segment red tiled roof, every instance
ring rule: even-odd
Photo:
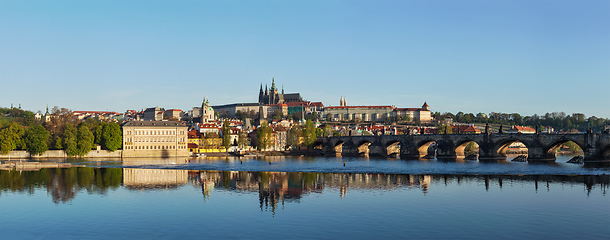
[[[330,107],[326,107],[326,109],[340,109],[357,108],[390,108],[395,109],[395,107],[391,106],[332,106]]]
[[[116,112],[104,111],[73,111],[73,114],[111,114],[118,115],[120,114]]]
[[[536,130],[529,127],[519,126],[514,126],[513,128],[514,130],[523,131],[534,131]]]
[[[421,108],[396,108],[393,110],[398,111],[426,111],[425,109]]]

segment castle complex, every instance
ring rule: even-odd
[[[272,85],[270,89],[265,86],[264,92],[263,90],[262,83],[261,85],[259,95],[259,99],[258,103],[262,105],[266,105],[281,104],[291,102],[302,102],[303,100],[299,93],[284,94],[283,86],[281,93],[278,93],[278,90],[275,85],[274,78],[272,80]]]

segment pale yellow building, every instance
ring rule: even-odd
[[[188,127],[179,122],[171,121],[133,121],[125,123],[122,127],[123,129],[123,157],[165,157],[188,156],[189,152],[187,146],[187,135]]]

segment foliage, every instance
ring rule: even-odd
[[[239,119],[243,121],[244,119],[244,114],[240,111],[242,110],[237,110],[235,114],[235,116],[238,120]]]
[[[222,138],[222,144],[225,149],[228,149],[231,145],[231,131],[230,124],[228,120],[229,119],[225,119],[223,123],[222,130],[223,137]]]
[[[55,139],[63,134],[64,128],[66,124],[70,123],[74,125],[78,124],[80,122],[70,109],[62,108],[55,106],[51,111],[51,115],[49,121],[44,123],[44,126],[49,133],[53,139]]]
[[[0,153],[3,155],[7,155],[11,151],[15,149],[23,147],[23,143],[22,138],[25,133],[24,127],[20,124],[16,122],[11,122],[8,126],[0,130]]]
[[[243,131],[239,133],[238,138],[238,147],[242,149],[247,147],[249,142],[248,139],[247,133],[244,131]]]
[[[54,148],[58,150],[59,150],[63,149],[62,142],[62,140],[60,136],[57,136],[55,140],[54,141]]]
[[[475,142],[472,142],[472,141],[468,143],[464,149],[464,152],[466,156],[474,154],[476,154],[476,149]]]
[[[610,125],[610,119],[607,119],[595,117],[587,117],[581,113],[574,113],[570,116],[563,112],[554,112],[541,115],[522,116],[518,113],[504,113],[492,112],[488,115],[481,113],[478,114],[458,112],[457,114],[447,113],[440,114],[438,111],[434,114],[436,119],[443,119],[448,117],[452,118],[454,122],[467,123],[486,123],[508,125],[532,126],[549,126],[555,129],[555,131],[568,131],[572,129],[576,129],[582,132],[585,132],[589,126],[596,132],[602,131],[606,126]]]
[[[118,149],[122,146],[122,133],[120,127],[117,123],[111,122],[113,123],[104,123],[100,126],[102,126],[102,140],[100,145],[104,148],[112,152],[116,151]]]
[[[77,155],[82,156],[84,156],[88,154],[94,146],[94,137],[90,130],[89,129],[86,123],[82,123],[78,125],[77,130]]]
[[[24,110],[17,108],[0,108],[0,126],[4,122],[16,122],[23,126],[32,126],[36,124],[36,119],[33,112]]]
[[[303,134],[303,130],[302,126],[294,125],[290,128],[288,135],[287,136],[287,145],[293,146],[294,147],[298,146],[302,144]]]
[[[273,119],[275,120],[279,120],[283,118],[283,113],[282,111],[278,109],[279,110],[275,110],[273,113]]]
[[[25,150],[33,155],[39,155],[43,153],[48,150],[47,143],[49,136],[49,132],[45,128],[40,125],[35,125],[27,129],[25,136]]]
[[[259,150],[264,150],[269,148],[272,144],[272,130],[271,128],[266,121],[263,121],[260,127],[256,130],[257,132],[257,146]]]
[[[63,146],[65,149],[66,154],[69,156],[74,156],[78,155],[77,138],[77,130],[72,123],[68,123],[64,126],[63,135]]]
[[[451,126],[447,125],[439,125],[437,128],[437,134],[451,134],[453,133],[452,130]]]
[[[305,145],[309,148],[313,147],[313,145],[317,137],[316,134],[317,134],[316,129],[312,121],[307,119],[304,127],[303,130],[304,145]]]

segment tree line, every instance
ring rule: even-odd
[[[563,112],[557,112],[547,113],[543,115],[539,115],[535,114],[530,116],[523,116],[517,113],[502,113],[492,112],[489,114],[480,113],[476,114],[459,112],[455,114],[448,112],[444,113],[436,112],[434,114],[435,119],[440,120],[451,118],[454,122],[465,123],[485,123],[509,125],[528,126],[548,126],[552,127],[557,131],[568,131],[574,129],[582,132],[586,131],[589,127],[595,132],[603,131],[610,123],[610,119],[599,118],[594,116],[588,117],[581,113],[574,113],[570,115]]]
[[[78,119],[71,110],[64,108],[60,108],[56,106],[51,112],[51,116],[49,121],[29,119],[35,115],[31,112],[22,114],[22,117],[11,115],[12,118],[7,122],[0,122],[0,154],[5,155],[14,150],[24,150],[33,155],[40,155],[49,150],[64,150],[68,156],[83,156],[93,149],[96,145],[100,145],[104,150],[117,151],[122,145],[122,134],[120,126],[114,122],[104,122],[89,118],[84,121]],[[5,108],[0,110],[7,111]],[[11,110],[13,114],[16,111]]]

